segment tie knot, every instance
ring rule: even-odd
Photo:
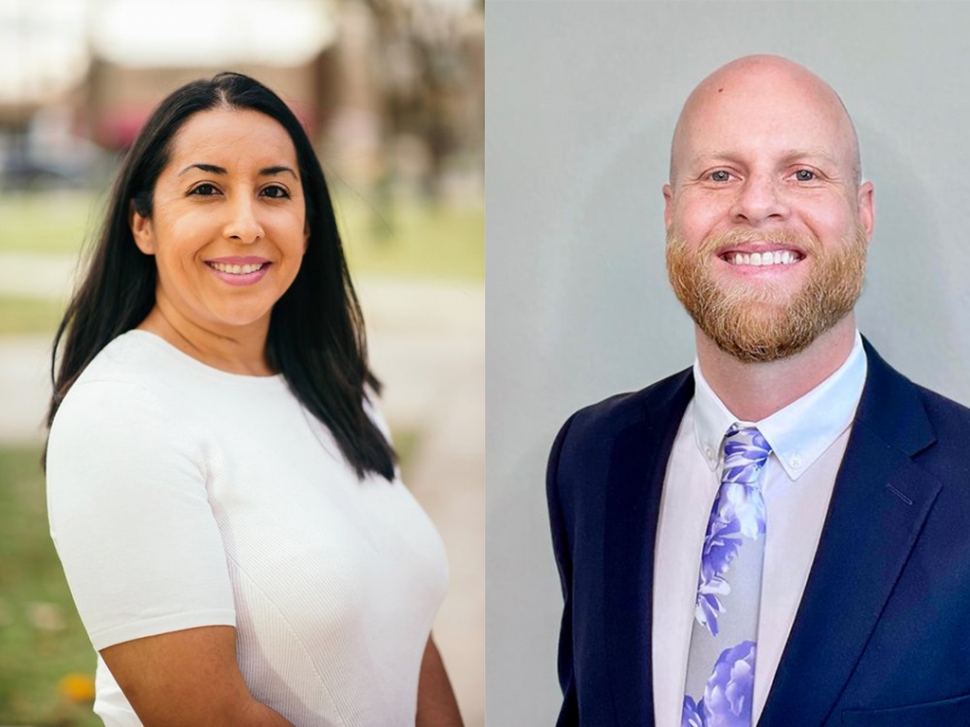
[[[771,452],[771,447],[756,427],[742,427],[738,424],[734,424],[727,430],[724,440],[724,469],[721,482],[735,482],[748,485],[757,486],[760,473]]]

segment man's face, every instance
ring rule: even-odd
[[[872,186],[857,184],[857,154],[850,122],[833,93],[808,74],[768,64],[728,68],[706,80],[688,102],[678,128],[672,153],[671,184],[664,187],[668,269],[675,292],[702,331],[723,350],[743,361],[771,361],[797,353],[849,314],[862,288],[866,249],[873,226]]]

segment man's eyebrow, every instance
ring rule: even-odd
[[[825,150],[819,149],[794,149],[786,151],[782,159],[789,163],[802,159],[820,159],[825,161],[834,165],[838,165],[838,162],[834,156]]]
[[[198,169],[207,173],[223,175],[227,174],[227,170],[219,166],[205,163],[195,163],[187,166],[179,172],[179,176],[192,169]],[[295,178],[299,177],[292,168],[284,165],[278,165],[263,168],[258,171],[259,176],[273,176],[285,173],[291,174]]]
[[[696,153],[689,159],[689,166],[693,167],[700,164],[724,162],[729,161],[736,161],[739,155],[728,152],[717,150],[705,150]]]
[[[801,159],[821,159],[837,166],[838,161],[832,154],[822,149],[809,149],[790,149],[783,152],[781,158],[784,163],[791,163]],[[690,165],[694,166],[703,163],[731,161],[738,161],[739,155],[734,153],[718,150],[709,150],[699,152],[690,159]]]

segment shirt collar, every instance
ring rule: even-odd
[[[815,462],[851,424],[864,387],[867,371],[867,362],[860,334],[856,330],[854,345],[848,357],[841,367],[819,385],[794,402],[755,424],[771,446],[773,453],[791,480],[795,480]],[[720,400],[703,377],[698,360],[693,367],[695,390],[693,403],[695,440],[699,450],[710,468],[714,471],[718,465],[722,440],[729,426],[736,422],[747,423],[732,414]]]

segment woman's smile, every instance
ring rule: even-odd
[[[257,283],[264,278],[272,263],[264,258],[253,256],[228,256],[207,260],[205,262],[219,279],[230,285],[239,286],[248,286]]]

